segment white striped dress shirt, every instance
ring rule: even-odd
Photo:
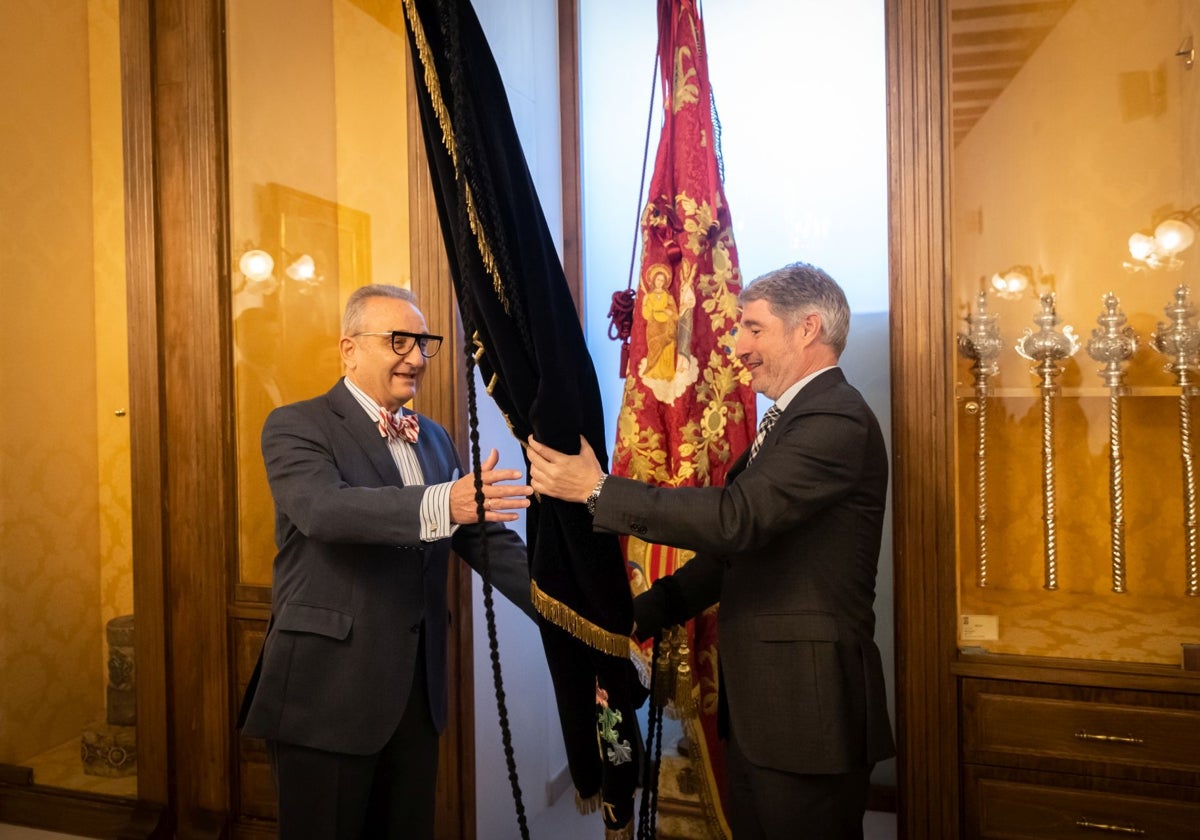
[[[449,537],[459,527],[450,520],[450,491],[453,481],[427,486],[420,505],[421,541],[430,542]],[[397,437],[388,437],[387,442],[389,450],[399,471],[405,486],[420,486],[425,484],[425,479],[415,451],[415,445]],[[350,392],[375,424],[379,422],[381,407],[347,377],[344,381]]]

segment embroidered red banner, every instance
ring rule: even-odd
[[[741,279],[730,215],[723,189],[702,22],[694,0],[658,0],[660,78],[663,91],[663,122],[647,202],[641,216],[641,263],[629,348],[629,360],[613,460],[613,473],[670,487],[720,485],[735,458],[748,446],[755,433],[755,400],[747,374],[733,354]],[[701,784],[701,796],[714,837],[729,836],[723,808],[724,754],[716,735],[717,682],[716,609],[693,620],[688,635],[695,715],[682,717]],[[632,588],[636,594],[687,561],[688,553],[631,539],[626,543]]]

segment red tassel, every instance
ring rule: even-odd
[[[632,329],[635,299],[636,295],[631,288],[613,293],[611,306],[608,315],[610,319],[609,334],[610,339],[621,341],[619,374],[623,379],[627,374],[629,355],[629,342]]]

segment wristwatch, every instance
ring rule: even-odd
[[[595,507],[603,487],[608,475],[602,473],[600,478],[585,501],[585,504],[589,515],[595,516]]]

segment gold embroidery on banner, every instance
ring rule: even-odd
[[[404,0],[405,13],[412,29],[423,69],[423,79],[442,132],[443,143],[451,159],[457,180],[463,180],[458,164],[457,152],[452,123],[442,95],[431,51],[420,21],[414,9],[414,0]],[[476,238],[481,260],[488,274],[492,277],[494,290],[506,313],[510,313],[510,306],[489,244],[478,218],[475,202],[470,185],[463,181],[465,199],[470,227]]]
[[[719,229],[718,213],[715,207],[681,192],[675,196],[675,206],[685,235],[680,247],[697,257],[708,249],[712,260],[712,273],[701,273],[695,264],[685,260],[680,269],[678,302],[657,301],[667,285],[660,279],[666,265],[652,264],[642,270],[643,318],[647,319],[647,358],[626,379],[622,410],[618,417],[618,449],[628,461],[628,476],[663,486],[711,485],[715,464],[729,465],[733,455],[725,433],[729,424],[743,424],[746,409],[737,395],[738,388],[749,384],[749,374],[734,356],[737,297],[729,287],[738,281],[738,271],[730,255],[730,231]],[[665,432],[643,426],[640,418],[649,399],[670,403],[690,389],[700,416],[683,424],[673,452],[668,452]],[[682,313],[699,299],[717,343],[704,360],[693,357],[689,330],[672,343],[665,327],[675,310],[679,326],[692,321]],[[643,248],[648,247],[649,228],[665,222],[665,215],[657,212],[651,202],[643,214]],[[664,325],[656,328],[665,334],[655,343],[650,340],[656,332],[655,320]]]
[[[685,59],[691,59],[691,50],[686,46],[681,46],[676,50],[674,73],[674,87],[675,91],[672,107],[673,113],[677,113],[688,104],[696,104],[699,100],[699,86],[689,81],[697,76],[694,66],[685,67]]]
[[[697,785],[701,806],[710,830],[715,829],[718,833],[714,840],[730,840],[731,831],[722,808],[718,807],[719,793],[718,783],[712,771],[712,765],[708,752],[708,746],[702,726],[698,717],[684,718],[682,722],[683,731],[693,749],[689,753],[689,762],[701,782]]]
[[[535,581],[531,579],[531,594],[533,605],[541,616],[591,647],[601,652],[617,657],[629,657],[633,645],[632,639],[628,636],[610,632],[589,621],[561,602],[542,591]]]

